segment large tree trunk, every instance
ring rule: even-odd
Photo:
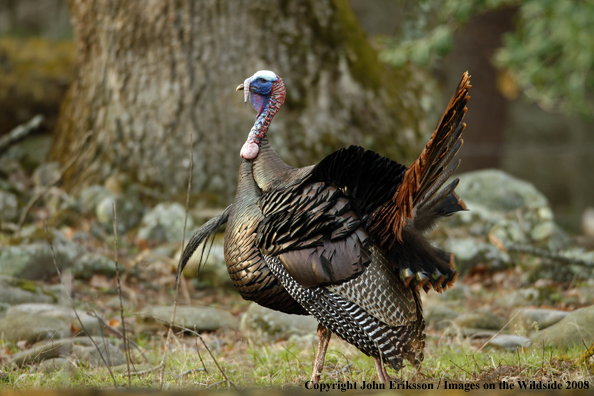
[[[511,7],[485,13],[473,17],[464,29],[455,36],[455,48],[449,59],[445,62],[448,67],[447,84],[448,88],[457,86],[459,77],[457,75],[461,69],[468,69],[472,77],[472,83],[477,88],[472,90],[470,105],[471,109],[464,120],[468,125],[468,129],[465,133],[465,147],[460,153],[462,162],[458,172],[501,167],[501,159],[504,152],[504,134],[508,118],[508,107],[509,101],[503,96],[498,87],[498,72],[492,61],[496,49],[501,47],[503,34],[514,29],[513,17],[518,8]]]
[[[54,159],[64,161],[71,157],[81,138],[88,131],[93,131],[80,165],[66,175],[66,187],[75,190],[92,183],[101,183],[109,176],[123,172],[132,180],[174,194],[183,191],[187,183],[189,132],[194,136],[194,191],[213,193],[226,203],[235,191],[240,149],[252,125],[255,113],[243,103],[243,96],[234,91],[236,86],[259,69],[271,69],[284,78],[287,88],[287,101],[270,128],[269,137],[272,145],[289,165],[300,166],[315,163],[336,148],[358,143],[402,162],[412,160],[432,128],[419,104],[423,98],[434,95],[424,83],[425,75],[413,69],[390,70],[378,61],[376,52],[369,44],[346,0],[229,1],[157,0],[146,1],[106,0],[71,0],[70,5],[77,49],[77,67],[75,76],[61,110],[52,153]]]

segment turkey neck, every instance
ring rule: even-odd
[[[253,177],[257,185],[264,193],[279,188],[286,188],[302,182],[306,176],[310,173],[314,165],[302,168],[295,168],[286,164],[270,146],[267,137],[265,136],[260,140],[259,149],[259,155],[253,161]]]
[[[259,154],[253,161],[253,175],[258,187],[264,191],[269,191],[279,184],[282,180],[286,180],[290,177],[289,174],[294,168],[286,164],[270,146],[267,138],[265,135],[261,140],[259,146],[260,149]]]
[[[240,167],[238,185],[234,204],[239,204],[239,206],[244,206],[253,204],[262,193],[254,181],[253,172],[253,165],[252,161],[243,159]]]

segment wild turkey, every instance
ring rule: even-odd
[[[417,369],[423,359],[425,338],[420,289],[442,291],[452,284],[457,276],[452,255],[431,245],[422,234],[433,227],[438,219],[466,208],[454,191],[459,179],[440,189],[460,163],[445,168],[461,146],[462,121],[468,100],[469,76],[465,73],[434,133],[418,159],[408,168],[373,152],[354,146],[338,150],[315,165],[303,168],[293,168],[284,163],[268,144],[267,131],[272,119],[285,100],[284,81],[271,71],[259,71],[239,86],[259,114],[240,153],[242,159],[235,201],[223,213],[207,223],[194,234],[184,252],[181,264],[181,270],[198,246],[213,236],[222,224],[227,223],[224,245],[226,263],[230,277],[242,297],[269,308],[292,314],[312,314],[318,321],[319,345],[311,381],[319,381],[330,336],[334,333],[375,359],[379,379],[383,382],[389,380],[384,363],[399,371],[404,357]]]

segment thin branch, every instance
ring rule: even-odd
[[[201,356],[201,354],[199,350],[198,343],[198,339],[199,338],[195,337],[196,345],[196,350],[202,365],[205,372],[210,376],[210,374],[207,369],[205,364]],[[194,326],[194,330],[196,330],[196,326]]]
[[[117,244],[118,240],[117,227],[117,214],[115,201],[112,201],[113,224],[114,236],[114,257],[116,272],[116,276],[118,289],[118,293],[120,305],[120,313],[122,325],[123,335],[124,347],[126,351],[126,358],[128,377],[128,383],[130,389],[131,387],[130,360],[130,349],[127,340],[123,304],[121,287],[120,274],[118,260],[118,251]]]
[[[81,327],[90,339],[97,350],[101,359],[107,368],[114,383],[114,388],[118,386],[112,371],[100,349],[82,322],[75,307],[74,303],[67,289],[62,277],[61,272],[58,266],[47,222],[45,222],[45,226],[46,232],[52,255],[54,265],[57,272],[65,293],[69,300],[74,312],[77,319]]]
[[[514,316],[510,319],[509,320],[502,328],[485,343],[479,349],[476,353],[479,353],[485,346],[505,329],[508,325],[508,324],[512,322],[515,318],[522,310],[518,310]]]
[[[180,257],[180,261],[178,265],[176,280],[174,302],[172,314],[166,340],[164,355],[162,361],[163,367],[160,376],[160,389],[163,390],[164,376],[166,366],[166,362],[168,354],[168,349],[176,314],[180,286],[181,264],[183,253]],[[190,143],[190,161],[187,193],[184,223],[181,244],[181,250],[183,251],[186,232],[191,188],[192,184],[193,162],[193,137],[192,130],[189,131]]]
[[[473,375],[468,371],[458,365],[452,360],[450,360],[450,364],[451,363],[455,366],[462,371],[466,372],[469,376],[473,377]]]
[[[578,258],[569,257],[560,253],[527,245],[521,245],[509,243],[505,245],[505,251],[530,254],[534,256],[547,258],[554,261],[566,264],[573,264],[588,267],[594,267],[594,262]]]
[[[177,377],[180,378],[186,375],[191,374],[195,372],[207,371],[203,368],[198,368],[196,369],[191,369],[183,372],[178,375]]]
[[[193,333],[199,338],[211,357],[215,363],[217,367],[229,385],[230,384],[235,390],[239,390],[233,382],[229,380],[225,373],[220,366],[211,351],[208,347],[204,340],[201,336],[196,330],[196,326],[194,326],[195,331],[190,331]]]
[[[94,312],[87,312],[90,316],[94,317],[103,324],[104,327],[117,337],[121,338],[122,340],[124,339],[124,335],[117,329],[110,325],[102,318]],[[145,354],[143,349],[137,344],[134,341],[127,338],[127,342],[137,349],[141,354],[146,361],[150,362],[146,355]]]
[[[584,343],[586,350],[579,356],[578,361],[577,359],[578,364],[584,364],[588,365],[588,361],[593,355],[594,357],[594,343],[589,347]],[[584,342],[583,339],[582,342]]]
[[[209,389],[210,388],[220,384],[226,381],[219,381],[217,382],[216,382],[206,387],[205,390]]]
[[[132,372],[131,375],[140,375],[156,371],[160,369],[161,369],[163,363],[160,363],[160,364],[156,366],[145,370],[137,371]]]
[[[233,387],[238,390],[235,384],[231,381],[228,378],[218,363],[216,359],[207,345],[201,336],[198,332],[179,324],[173,324],[173,326],[185,332],[188,332],[198,337],[199,338],[218,368],[222,375],[228,382]],[[154,316],[140,313],[134,313],[137,315],[153,319],[160,322],[165,323],[170,325],[170,331],[172,331],[171,328],[172,323],[170,322]]]
[[[5,135],[0,138],[0,152],[4,151],[13,144],[20,140],[26,136],[33,131],[38,129],[44,120],[44,116],[39,114],[26,123],[18,126]]]
[[[45,187],[40,191],[30,198],[22,212],[18,222],[17,228],[17,232],[21,232],[20,231],[27,215],[35,203],[42,197],[57,183],[61,180],[64,175],[73,164],[78,160],[80,156],[83,152],[82,148],[85,143],[92,133],[90,130],[86,135],[84,135],[78,150],[76,152],[62,169],[58,175]]]

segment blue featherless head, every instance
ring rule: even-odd
[[[244,101],[247,102],[249,100],[255,110],[260,114],[265,107],[270,95],[272,88],[272,84],[280,78],[273,72],[268,70],[261,70],[245,80],[243,84],[240,84],[237,88],[237,90],[244,90]]]

